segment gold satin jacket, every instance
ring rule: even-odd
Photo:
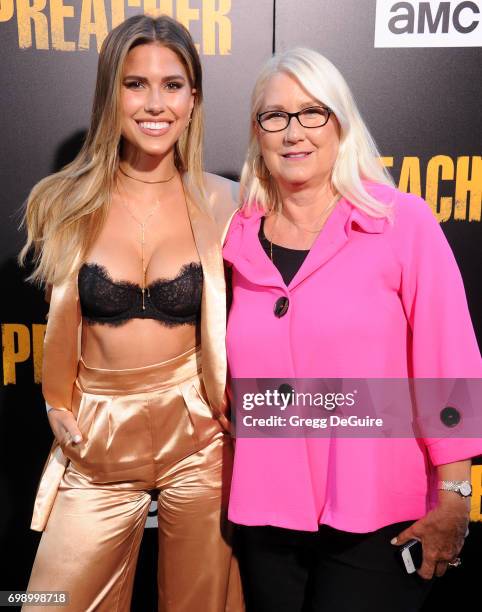
[[[221,246],[230,221],[237,207],[237,183],[205,173],[209,211],[204,210],[192,197],[186,197],[187,207],[195,242],[203,270],[203,288],[201,306],[201,342],[203,381],[213,413],[228,430],[229,422],[226,416],[225,386],[227,369],[225,343],[226,321],[226,297],[224,271]],[[80,347],[82,319],[78,292],[77,271],[63,283],[53,286],[44,343],[42,379],[42,392],[47,403],[54,408],[70,408],[80,355]],[[68,462],[55,439],[42,474],[35,502],[31,528],[37,531],[43,531],[51,511],[59,485]]]

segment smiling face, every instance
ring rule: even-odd
[[[291,118],[288,128],[278,132],[266,132],[257,123],[256,132],[262,156],[272,177],[282,189],[298,189],[302,186],[324,186],[330,178],[338,152],[340,138],[339,124],[333,114],[322,128],[303,128],[295,117]],[[297,112],[306,108],[324,106],[323,102],[312,97],[299,83],[296,79],[283,71],[272,76],[266,83],[262,102],[259,112],[270,110],[277,110],[289,112]]]
[[[174,154],[174,146],[187,125],[194,105],[195,91],[191,86],[185,67],[177,55],[170,49],[154,42],[134,47],[127,55],[123,70],[120,101],[121,129],[124,141],[123,150],[124,156],[129,157],[137,156],[141,153],[149,156],[162,157]]]

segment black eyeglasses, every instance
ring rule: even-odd
[[[330,108],[323,106],[313,106],[302,110],[295,113],[291,113],[277,110],[267,111],[257,114],[257,121],[261,128],[268,132],[277,132],[285,130],[289,125],[292,118],[295,117],[302,127],[309,128],[316,128],[323,127],[327,123],[332,112]]]

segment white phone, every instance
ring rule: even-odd
[[[421,567],[423,559],[423,551],[421,541],[414,539],[412,539],[404,545],[398,551],[401,557],[401,559],[408,574],[414,573]]]

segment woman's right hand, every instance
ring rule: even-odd
[[[48,417],[51,428],[59,444],[63,443],[69,434],[73,443],[78,445],[82,440],[82,435],[78,427],[77,422],[72,412],[68,410],[51,408],[48,413]]]

